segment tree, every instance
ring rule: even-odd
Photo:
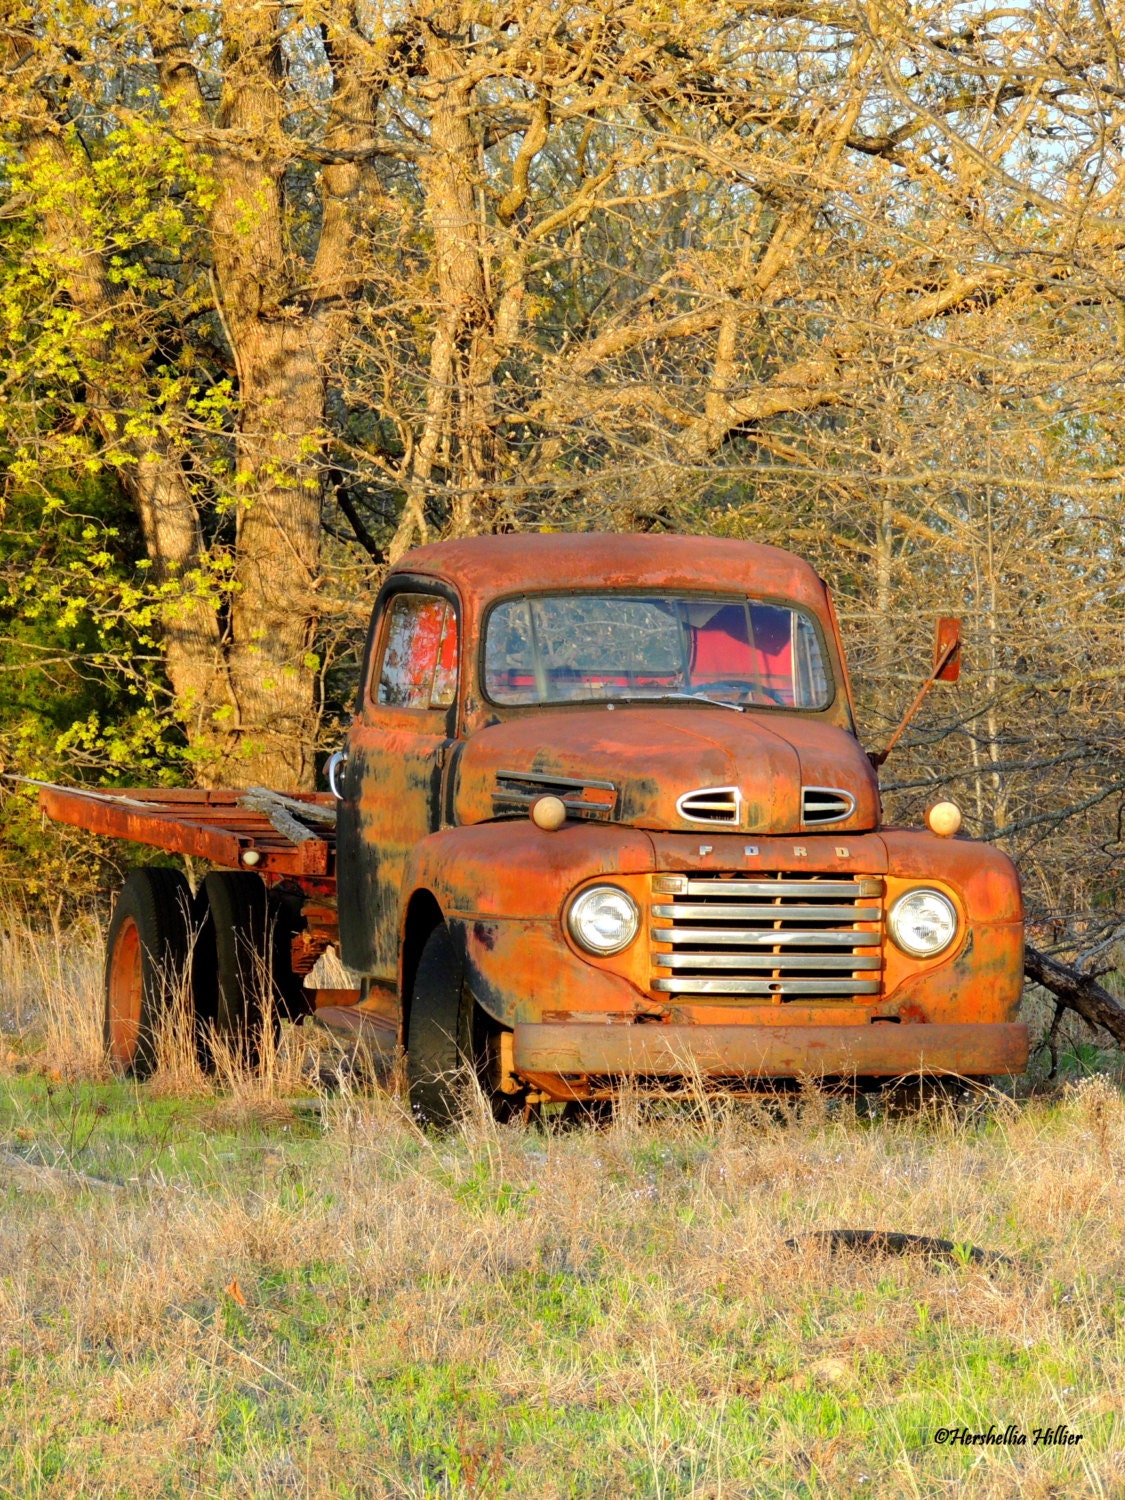
[[[14,212],[25,220],[34,268],[17,280],[14,303],[22,325],[38,314],[38,335],[24,360],[24,401],[8,433],[20,479],[74,459],[73,428],[83,428],[82,462],[115,471],[139,514],[161,612],[168,678],[200,777],[308,785],[313,775],[315,648],[327,390],[325,354],[334,337],[332,312],[356,287],[353,245],[365,212],[361,169],[345,161],[354,134],[369,128],[372,50],[351,28],[345,8],[321,39],[334,71],[323,136],[336,160],[319,172],[320,210],[314,230],[290,199],[304,162],[302,141],[288,131],[308,97],[288,84],[305,59],[286,52],[282,7],[244,3],[211,15],[162,4],[131,11],[69,11],[44,22],[18,18],[7,30]]]
[[[137,574],[138,606],[160,622],[170,694],[200,777],[310,784],[329,672],[343,670],[382,565],[435,535],[538,526],[712,529],[776,540],[809,554],[836,585],[861,679],[864,725],[878,739],[904,706],[934,613],[966,615],[970,673],[928,709],[887,780],[891,804],[906,809],[943,787],[963,799],[974,829],[1020,856],[1043,914],[1068,912],[1070,938],[1104,929],[1090,914],[1116,879],[1121,677],[1107,655],[1119,629],[1123,188],[1120,0],[1003,8],[930,0],[906,8],[875,0],[720,0],[704,5],[414,3],[394,8],[318,0],[294,7],[226,0],[195,8],[158,0],[31,15],[7,0],[5,302],[9,402],[2,419],[14,483],[52,494],[77,462],[114,474],[138,512],[151,567]]]

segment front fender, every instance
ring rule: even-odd
[[[563,1010],[631,1014],[644,995],[627,978],[581,958],[564,939],[560,919],[563,904],[575,886],[589,879],[647,873],[656,868],[652,842],[644,832],[616,825],[568,824],[552,834],[539,829],[527,818],[445,830],[420,841],[410,853],[404,874],[402,908],[404,921],[415,893],[426,890],[436,902],[465,954],[468,979],[478,1004],[507,1026]]]
[[[588,1017],[601,1022],[633,1020],[639,1006],[644,1007],[647,995],[625,975],[583,959],[566,942],[557,919],[491,921],[450,917],[449,925],[465,956],[467,982],[477,1003],[503,1025]]]
[[[447,918],[557,919],[563,901],[576,884],[585,879],[651,871],[656,867],[652,842],[644,832],[615,825],[573,822],[552,833],[538,829],[528,818],[448,829],[422,839],[410,852],[403,875],[403,909],[408,905],[411,893],[421,889],[430,891]]]
[[[886,900],[888,910],[899,895],[921,883],[932,884],[945,891],[959,911],[963,933],[951,950],[932,961],[910,958],[889,941],[885,945],[884,993],[904,1017],[916,1012],[934,1023],[1005,1023],[1014,1020],[1023,990],[1023,908],[1019,875],[1011,860],[1001,851],[987,844],[961,839],[941,839],[926,831],[893,829],[880,834],[887,851]]]

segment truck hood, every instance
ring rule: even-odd
[[[826,722],[782,713],[740,713],[696,702],[679,705],[618,705],[579,710],[541,711],[475,732],[460,751],[455,798],[456,820],[464,825],[524,814],[535,797],[549,792],[562,796],[573,817],[659,830],[767,833],[801,833],[872,830],[880,823],[877,777],[854,736]]]

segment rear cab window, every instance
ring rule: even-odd
[[[451,603],[444,597],[418,592],[395,593],[386,606],[378,671],[373,677],[370,698],[378,706],[424,711],[452,707],[456,697],[459,660],[459,646],[456,613]]]

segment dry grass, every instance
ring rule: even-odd
[[[40,932],[15,911],[0,912],[0,1030],[11,1047],[50,1058],[50,1066],[66,1077],[98,1077],[105,1076],[100,1001],[103,958],[102,934],[92,918],[77,924],[57,939]]]
[[[970,1115],[870,1125],[810,1091],[785,1111],[714,1104],[649,1117],[634,1104],[602,1132],[496,1128],[475,1110],[452,1137],[424,1138],[390,1096],[325,1100],[320,1113],[281,1104],[282,1073],[252,1096],[202,1082],[178,1091],[9,1072],[0,1094],[0,1142],[26,1161],[69,1167],[123,1186],[9,1176],[0,1229],[0,1493],[77,1495],[414,1496],[892,1496],[1113,1496],[1125,1493],[1125,1359],[1120,1272],[1125,1246],[1125,1101],[1100,1077],[1045,1100],[995,1101]],[[1014,1264],[999,1270],[894,1258],[791,1252],[787,1237],[835,1225],[923,1232],[1004,1251]],[[936,1429],[995,1425],[1028,1433],[1024,1448],[939,1446]],[[1084,1438],[1070,1447],[1034,1445],[1032,1431],[1065,1422]]]
[[[41,931],[14,912],[0,913],[0,1035],[7,1066],[21,1072],[42,1071],[55,1080],[109,1080],[102,1033],[103,934],[93,918],[77,925],[59,939]],[[317,1076],[325,1046],[317,1032],[274,1023],[272,1014],[263,1016],[263,1039],[257,1065],[250,1069],[236,1046],[219,1035],[208,1038],[215,1071],[209,1075],[201,1066],[196,1044],[190,990],[181,975],[168,975],[155,1047],[155,1074],[145,1087],[156,1098],[222,1097],[235,1108],[260,1106],[308,1092],[308,1079]],[[259,975],[264,993],[269,991],[268,976]]]

